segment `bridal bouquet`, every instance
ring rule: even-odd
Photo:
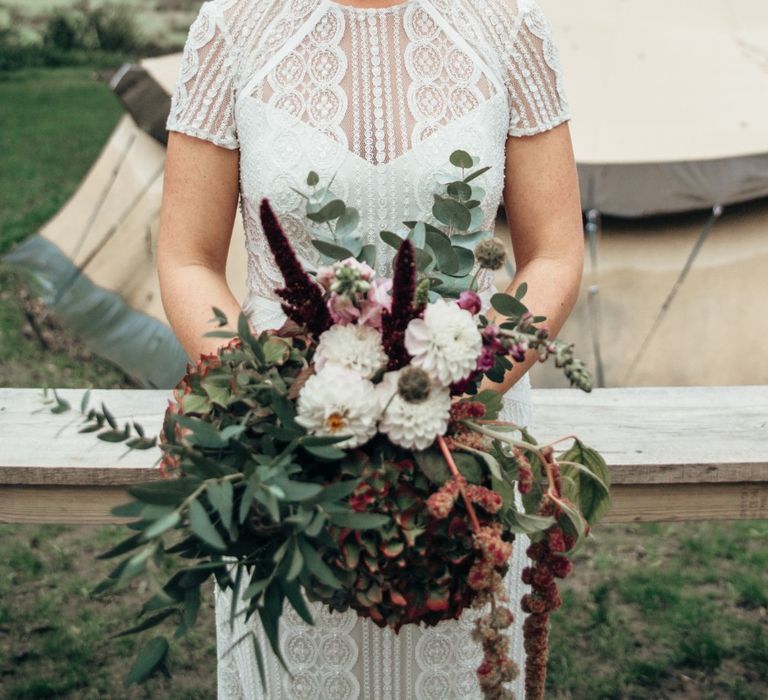
[[[278,623],[286,600],[309,625],[313,620],[306,601],[319,601],[336,611],[352,610],[396,631],[404,624],[433,624],[460,616],[466,607],[482,608],[473,635],[485,653],[477,674],[485,698],[512,698],[505,684],[518,675],[504,631],[511,625],[518,605],[525,612],[526,698],[542,698],[546,671],[548,615],[561,604],[555,581],[572,571],[569,556],[608,507],[608,474],[601,456],[574,437],[570,448],[556,455],[555,444],[539,445],[525,427],[499,420],[501,395],[478,389],[484,376],[496,382],[532,348],[542,361],[552,356],[572,383],[589,391],[589,377],[568,344],[552,339],[524,304],[525,285],[513,295],[496,294],[489,300],[504,321],[493,323],[482,313],[483,303],[476,290],[478,273],[502,266],[504,249],[491,237],[470,231],[479,201],[472,198],[475,173],[464,174],[474,160],[461,150],[450,157],[465,177],[449,181],[446,195],[436,195],[435,217],[449,227],[449,234],[422,222],[406,222],[409,231],[381,235],[397,249],[390,278],[374,273],[371,246],[363,246],[355,231],[358,217],[310,172],[307,216],[330,233],[314,239],[325,263],[310,274],[297,258],[267,198],[260,203],[261,225],[286,286],[276,290],[288,320],[282,329],[255,334],[241,312],[237,337],[220,330],[208,334],[232,339],[215,353],[201,356],[174,389],[159,438],[164,479],[130,488],[134,501],[112,512],[137,518],[128,525],[133,534],[101,557],[126,556],[95,592],[116,589],[145,574],[155,592],[140,610],[138,624],[120,634],[136,633],[172,621],[178,638],[194,625],[200,605],[200,586],[212,575],[221,589],[231,589],[246,618],[258,615],[275,654],[280,658]],[[507,601],[502,584],[517,532],[531,535],[530,564],[521,574],[532,590],[519,601]],[[156,635],[143,649],[125,681],[139,683],[158,671],[167,673],[168,638]],[[130,427],[121,432],[110,412],[89,411],[94,430],[109,422],[108,439],[128,439]],[[157,443],[140,432],[128,445],[142,449]],[[262,651],[251,633],[255,653],[263,675]],[[465,233],[464,245],[453,245],[456,228]],[[228,320],[213,308],[222,326]],[[516,507],[516,489],[525,508]]]

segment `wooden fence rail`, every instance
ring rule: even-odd
[[[768,386],[598,389],[589,394],[567,389],[535,389],[533,433],[541,443],[573,433],[604,454],[612,473],[613,506],[605,520],[613,522],[768,518]],[[129,501],[127,486],[160,478],[156,466],[161,450],[128,451],[124,444],[104,443],[90,434],[77,433],[85,418],[78,410],[84,389],[64,389],[57,392],[72,404],[72,411],[52,415],[40,389],[0,388],[0,522],[102,524],[120,521],[109,513],[112,506]],[[158,435],[170,391],[128,390],[92,390],[89,406],[100,407],[102,400],[121,424],[130,418],[143,425],[148,436]]]

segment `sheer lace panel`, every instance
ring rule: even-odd
[[[550,129],[572,117],[570,112],[564,90],[558,50],[552,38],[551,25],[536,2],[526,2],[526,8],[511,51],[504,54],[506,82],[510,107],[510,135],[517,136],[531,135]]]
[[[400,156],[450,122],[468,113],[497,92],[475,60],[442,28],[431,14],[417,4],[397,5],[373,13],[333,3],[319,18],[313,17],[305,35],[296,46],[281,52],[271,60],[266,79],[256,81],[252,96],[307,123],[359,157],[375,164],[386,163]]]
[[[190,27],[183,51],[181,63],[171,102],[166,128],[208,140],[218,145],[231,149],[239,147],[233,111],[233,78],[235,70],[237,51],[221,22],[221,6],[212,0],[202,4],[195,20]]]

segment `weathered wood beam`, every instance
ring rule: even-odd
[[[605,520],[613,522],[768,518],[768,387],[764,386],[600,389],[589,394],[567,389],[537,389],[533,391],[534,417],[533,433],[541,443],[573,433],[603,454],[612,470],[613,507]],[[124,444],[107,443],[77,431],[85,423],[78,409],[84,389],[61,389],[57,393],[73,405],[72,411],[52,415],[42,401],[42,389],[0,389],[0,522],[57,522],[97,524],[120,521],[108,512],[114,505],[128,501],[126,486],[160,478],[157,468],[161,450],[128,451]],[[90,406],[100,407],[102,400],[122,426],[126,420],[136,420],[151,437],[159,432],[170,392],[138,390],[91,390]]]

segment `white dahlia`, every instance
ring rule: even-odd
[[[440,299],[426,307],[423,319],[413,319],[408,325],[405,336],[405,347],[413,357],[412,364],[425,370],[431,377],[445,386],[467,377],[476,367],[477,359],[482,349],[482,338],[475,319],[470,312],[461,308],[455,303]]]
[[[398,389],[399,381],[403,372],[413,371],[411,366],[394,372],[388,372],[377,388],[384,411],[379,423],[379,431],[387,436],[392,443],[408,449],[423,450],[431,446],[435,439],[446,432],[450,416],[451,399],[449,389],[437,383],[432,383],[426,396],[417,401],[408,401]]]
[[[339,448],[352,448],[363,444],[376,434],[381,408],[374,385],[355,372],[330,363],[316,374],[310,377],[301,389],[298,397],[296,422],[312,434],[322,436],[349,435],[349,438],[336,444]]]
[[[321,334],[314,358],[316,369],[321,370],[327,365],[337,365],[356,372],[366,379],[370,379],[375,373],[387,363],[388,358],[383,348],[380,333],[370,326],[350,324],[348,325],[335,325]]]

